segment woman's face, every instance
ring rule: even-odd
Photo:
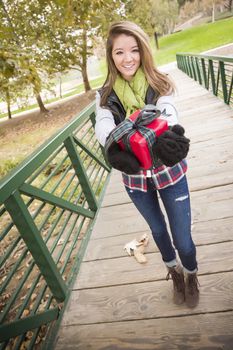
[[[121,34],[115,38],[113,42],[112,57],[116,67],[121,74],[124,79],[130,81],[136,72],[140,65],[140,57],[139,48],[136,40],[133,36],[129,36],[124,34]]]

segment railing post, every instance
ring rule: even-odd
[[[186,57],[184,56],[185,57],[180,56],[181,66],[182,64],[182,70],[187,73],[186,64]]]
[[[98,204],[93,191],[92,190],[91,185],[86,174],[86,172],[81,159],[76,149],[75,143],[72,137],[68,137],[64,142],[67,151],[76,174],[77,175],[84,193],[86,197],[90,209],[96,212],[98,208]]]
[[[224,102],[227,103],[228,99],[226,79],[224,63],[225,62],[219,61],[219,65],[221,78],[222,88],[223,92]]]
[[[184,71],[188,76],[189,74],[188,59],[188,56],[184,56]]]
[[[205,63],[205,59],[203,58],[201,58],[202,70],[203,79],[204,79],[205,88],[208,89],[207,81],[206,68]]]
[[[195,58],[193,57],[191,57],[191,63],[193,74],[194,80],[198,81],[197,80],[197,77],[195,65],[194,61],[195,63]]]
[[[187,60],[188,74],[192,79],[193,77],[193,76],[191,64],[191,57],[189,56],[187,56]]]
[[[209,71],[211,78],[212,86],[212,90],[214,95],[217,95],[216,86],[214,72],[213,62],[211,58],[209,61]]]
[[[183,70],[182,68],[181,59],[180,61],[180,56],[178,55],[176,55],[177,65],[178,68],[182,70]]]
[[[22,199],[18,190],[16,190],[5,202],[4,204],[10,215],[20,234],[25,242],[45,280],[53,295],[59,303],[65,300],[67,293],[67,288],[58,270],[56,265],[53,260],[48,249],[41,236],[29,212],[27,207]]]
[[[199,64],[199,60],[198,57],[195,57],[196,67],[197,74],[199,83],[202,84],[202,80],[200,72]]]
[[[231,96],[233,85],[233,71],[232,73],[231,82],[229,88],[228,95],[227,104],[229,105],[230,104]]]

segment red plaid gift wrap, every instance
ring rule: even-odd
[[[136,132],[129,138],[131,151],[133,152],[138,159],[140,163],[142,168],[146,170],[151,168],[153,165],[153,161],[150,154],[149,147],[146,140],[140,132],[140,126],[139,129],[134,131]],[[152,129],[155,133],[155,137],[157,137],[167,130],[168,130],[168,126],[167,121],[159,117],[153,120],[153,121],[146,125],[146,128]],[[132,114],[129,118],[134,122],[137,118],[140,112],[140,110],[138,110]],[[118,141],[118,142],[121,148],[125,150],[125,146],[122,140]]]

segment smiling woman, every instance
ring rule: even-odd
[[[160,72],[155,66],[148,38],[141,28],[132,22],[116,22],[110,28],[106,48],[108,75],[102,88],[96,94],[96,121],[95,130],[97,139],[105,148],[106,156],[111,166],[122,172],[123,181],[126,191],[136,207],[145,219],[151,229],[153,237],[168,271],[167,279],[172,278],[173,282],[174,300],[175,304],[182,304],[185,300],[188,307],[194,307],[198,304],[199,294],[197,275],[196,249],[191,234],[191,213],[189,192],[185,174],[187,169],[186,157],[189,147],[189,141],[184,135],[184,127],[177,125],[177,111],[174,105],[172,93],[175,89],[168,76]],[[138,110],[142,110],[140,116],[146,126],[154,118],[153,113],[161,114],[171,129],[160,134],[153,134],[149,144],[153,160],[151,167],[145,169],[143,164],[129,148],[122,150],[117,141],[125,135],[127,140],[131,138],[127,133],[130,123],[127,119]],[[158,193],[162,201],[168,217],[172,236],[171,240],[158,198]],[[177,260],[175,248],[178,252],[181,264]],[[133,127],[139,127],[134,122]],[[144,125],[142,130],[148,129]],[[147,114],[143,114],[146,110]]]

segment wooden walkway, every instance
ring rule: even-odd
[[[139,237],[145,232],[150,235],[148,227],[130,201],[121,183],[121,175],[117,171],[113,171],[81,268],[72,292],[70,301],[64,316],[57,339],[55,349],[105,350],[140,349],[187,350],[200,349],[207,350],[218,349],[233,350],[233,111],[221,101],[177,69],[169,70],[178,87],[176,103],[180,116],[180,123],[185,126],[187,136],[191,138],[191,150],[188,157],[189,163],[188,176],[191,194],[193,226],[193,237],[196,243],[199,264],[200,304],[194,309],[188,309],[185,304],[179,307],[172,303],[172,281],[165,281],[166,269],[151,236],[146,256],[148,260],[147,264],[141,265],[132,257],[128,257],[123,249],[124,245],[131,240]]]

